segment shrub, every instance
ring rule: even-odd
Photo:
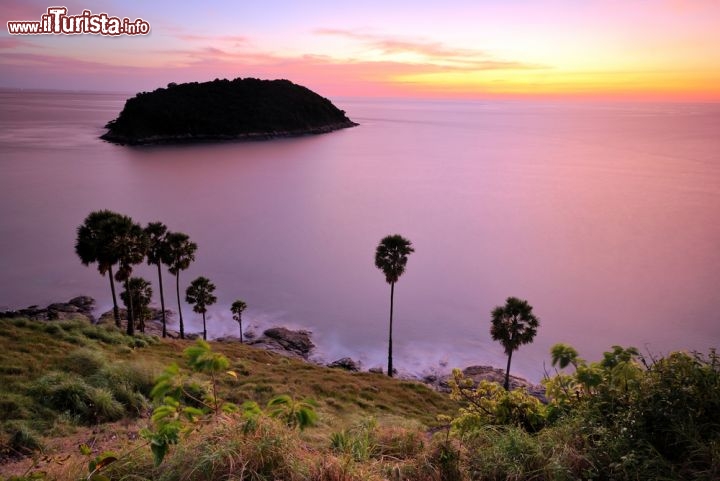
[[[474,479],[500,480],[513,479],[531,479],[534,474],[542,471],[542,461],[540,448],[535,437],[518,427],[509,426],[505,427],[488,427],[484,429],[475,431],[472,436],[467,437],[465,441],[467,450],[466,469],[472,474]]]
[[[64,368],[71,372],[76,373],[84,377],[94,374],[106,365],[107,360],[103,354],[97,350],[85,348],[77,349],[68,354],[62,364]]]
[[[95,423],[115,421],[123,417],[125,410],[122,404],[115,399],[112,392],[108,389],[102,388],[92,388],[88,393],[88,402],[84,414],[85,419],[90,422]]]
[[[363,421],[349,429],[331,434],[330,445],[335,452],[344,454],[349,456],[356,461],[365,461],[377,455],[379,451],[377,443],[376,434],[377,422],[372,417]]]
[[[10,421],[3,424],[3,430],[7,436],[6,449],[17,455],[24,455],[29,454],[34,451],[41,450],[43,446],[39,435],[24,422],[20,421]]]
[[[116,420],[122,417],[124,410],[123,406],[115,399],[110,391],[106,389],[93,387],[84,380],[63,372],[53,372],[49,373],[32,383],[30,390],[32,394],[39,397],[41,403],[59,412],[66,412],[72,416],[77,417],[80,422],[91,423]]]
[[[376,434],[379,455],[391,457],[397,459],[408,459],[417,456],[423,452],[424,448],[423,436],[421,432],[415,429],[409,429],[397,426],[392,426],[378,428]]]

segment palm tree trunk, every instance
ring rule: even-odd
[[[161,264],[159,261],[157,264],[158,271],[159,285],[161,305],[162,325],[162,338],[166,338],[167,334],[166,327],[166,317],[164,299],[163,287],[161,269]]]
[[[390,309],[389,335],[388,352],[388,368],[387,373],[389,377],[393,377],[392,351],[392,342],[393,320],[393,313],[394,291],[394,283],[391,283]]]
[[[180,338],[184,340],[184,325],[180,301],[179,278],[179,269],[176,275],[176,289],[178,304],[179,323],[180,331]]]
[[[125,290],[128,296],[128,300],[127,325],[127,335],[134,336],[134,316],[133,301],[134,293],[130,291],[129,284],[129,279],[125,281]]]
[[[243,337],[242,322],[241,313],[238,314],[238,319],[240,334],[240,339],[241,345],[243,342]]]
[[[508,359],[505,376],[504,387],[506,391],[509,391],[509,381],[511,361],[513,351],[511,350],[508,355]]]
[[[115,290],[112,270],[112,266],[109,266],[108,273],[110,284],[113,302],[113,313],[116,327],[120,328],[121,327],[119,310],[117,302]]]
[[[207,340],[206,321],[206,316],[204,310],[202,314],[203,322],[203,340]]]

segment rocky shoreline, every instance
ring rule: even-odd
[[[296,359],[354,372],[363,372],[362,363],[349,357],[345,357],[329,362],[311,357],[316,346],[311,339],[312,333],[304,330],[293,330],[283,327],[271,327],[258,336],[253,331],[247,331],[245,344],[256,348],[265,350]],[[95,324],[114,323],[112,310],[105,312],[96,319],[93,314],[96,302],[93,298],[86,296],[79,296],[62,303],[52,303],[45,307],[34,305],[21,310],[0,311],[0,318],[24,317],[33,320],[44,322],[50,322],[58,320],[80,320]],[[501,383],[504,381],[504,370],[490,366],[469,366],[462,370],[465,377],[471,379],[476,383],[484,380]],[[400,376],[401,379],[417,380],[441,392],[450,392],[449,382],[453,375],[435,373],[419,376]],[[511,390],[520,387],[524,388],[532,395],[545,402],[545,386],[534,384],[523,378],[511,375],[510,380]],[[145,334],[160,336],[162,332],[161,311],[157,309],[151,309],[151,319],[145,323]],[[216,342],[239,342],[239,337],[232,336],[211,339]],[[180,333],[173,329],[167,328],[168,337],[178,339]],[[191,340],[200,337],[200,333],[186,333],[185,338]],[[383,368],[373,367],[366,372],[384,374]],[[121,318],[125,324],[126,310],[120,309]],[[169,319],[173,312],[166,310],[166,315]]]
[[[280,138],[291,138],[328,133],[346,128],[358,126],[355,122],[349,120],[342,122],[307,129],[287,131],[273,131],[248,133],[233,135],[211,134],[158,135],[143,137],[131,137],[118,134],[109,131],[101,136],[101,139],[115,144],[135,146],[150,145],[184,144],[218,142],[241,142],[270,140]]]

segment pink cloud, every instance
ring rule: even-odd
[[[27,40],[20,37],[0,37],[0,49],[13,49],[21,47],[26,47],[37,48],[37,45]]]
[[[359,32],[352,30],[321,28],[313,32],[319,35],[326,35],[344,37],[358,41],[368,48],[379,50],[385,54],[410,53],[424,57],[429,64],[442,63],[447,70],[485,70],[542,68],[542,66],[534,65],[516,61],[495,59],[485,51],[477,49],[455,48],[439,42],[434,42],[421,39],[401,39],[390,36],[377,35]]]

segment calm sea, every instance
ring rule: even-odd
[[[720,104],[592,104],[513,101],[458,102],[334,99],[361,126],[321,136],[260,142],[129,148],[99,141],[105,123],[120,112],[125,96],[105,94],[25,93],[0,91],[0,310],[61,301],[83,293],[95,297],[103,310],[111,306],[108,284],[93,267],[83,267],[73,252],[75,229],[90,211],[107,208],[128,214],[142,223],[161,219],[173,230],[186,232],[200,245],[196,262],[180,276],[183,287],[200,274],[216,283],[219,302],[210,309],[209,330],[213,336],[237,333],[228,308],[235,298],[247,300],[246,323],[261,328],[276,324],[312,329],[321,355],[330,360],[346,355],[362,359],[367,368],[385,363],[389,287],[373,264],[374,248],[383,236],[397,232],[411,239],[416,249],[396,289],[395,362],[406,373],[477,364],[505,365],[502,348],[489,337],[490,310],[511,295],[528,299],[542,323],[536,341],[513,356],[513,371],[539,380],[550,345],[562,341],[576,346],[585,358],[596,359],[613,344],[632,345],[657,354],[677,349],[706,350],[720,345]],[[197,315],[183,306],[192,329],[199,329]],[[169,307],[175,306],[172,278],[167,274]],[[136,273],[155,281],[154,272],[143,265]]]

